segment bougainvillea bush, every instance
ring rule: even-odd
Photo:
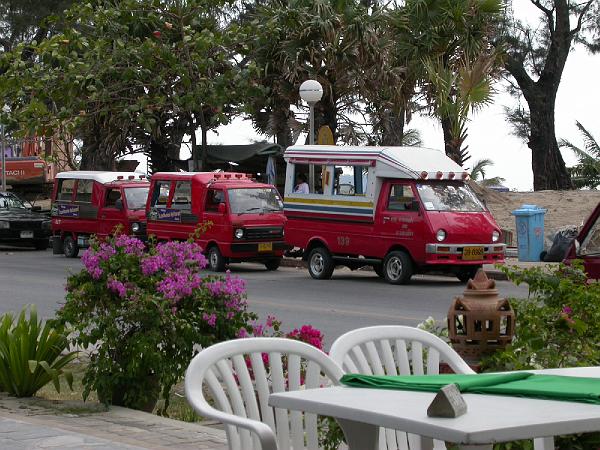
[[[166,401],[161,413],[166,413],[171,388],[183,375],[189,362],[198,349],[196,343],[204,347],[239,336],[241,332],[251,330],[257,316],[247,310],[244,281],[228,274],[224,276],[206,275],[200,271],[206,266],[206,260],[199,246],[192,242],[166,242],[155,245],[152,241],[146,246],[138,239],[124,235],[118,235],[105,241],[95,241],[82,257],[84,269],[68,278],[66,302],[57,314],[57,321],[69,324],[74,330],[73,343],[90,350],[90,362],[84,377],[84,399],[94,390],[101,401],[140,409],[151,410],[160,394]]]

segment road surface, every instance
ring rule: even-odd
[[[283,267],[274,272],[267,272],[262,265],[240,264],[232,266],[232,273],[247,280],[248,301],[250,308],[264,320],[268,314],[273,315],[283,322],[283,329],[287,330],[306,324],[310,324],[324,331],[327,345],[345,331],[365,326],[385,324],[400,324],[414,326],[429,316],[439,319],[445,318],[452,299],[463,292],[465,285],[454,278],[426,276],[416,276],[409,285],[397,286],[387,284],[370,271],[335,270],[332,280],[320,281],[311,279],[305,269]],[[40,315],[50,318],[64,300],[64,288],[68,274],[76,272],[82,268],[79,258],[73,259],[53,255],[51,250],[41,251],[0,247],[0,313],[8,311],[18,311],[26,304],[36,304]],[[497,285],[501,296],[524,297],[528,294],[525,286],[517,287],[506,281],[498,281]]]

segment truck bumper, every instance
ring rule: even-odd
[[[445,265],[449,264],[466,265],[491,264],[504,262],[506,245],[501,243],[491,244],[449,244],[438,243],[434,244],[426,244],[426,259],[425,264],[430,265]]]

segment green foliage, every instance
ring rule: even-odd
[[[600,283],[588,283],[581,264],[577,263],[572,266],[561,265],[549,271],[539,268],[521,270],[502,267],[510,280],[517,284],[525,283],[529,284],[529,298],[511,302],[516,314],[516,334],[512,344],[483,362],[486,371],[502,371],[581,366],[595,366],[600,364],[600,287]],[[597,448],[600,437],[600,433],[562,437],[556,441],[559,449],[582,449]],[[495,449],[529,449],[528,443],[516,443],[497,445]]]
[[[236,338],[242,329],[252,330],[250,322],[257,317],[247,311],[243,281],[228,275],[224,277],[201,274],[206,262],[199,246],[191,242],[150,243],[147,252],[139,240],[121,234],[104,242],[94,242],[82,257],[85,269],[68,277],[66,302],[57,315],[58,323],[69,323],[74,329],[72,343],[91,350],[90,361],[83,379],[85,399],[94,390],[102,402],[122,405],[138,409],[151,410],[160,393],[165,401],[160,413],[166,415],[172,386],[179,381],[199,346],[206,347],[221,341]]]
[[[578,188],[586,188],[594,189],[600,186],[600,146],[592,134],[577,120],[576,125],[580,132],[583,139],[584,144],[583,148],[576,145],[565,139],[559,140],[559,147],[569,149],[574,152],[578,160],[578,164],[569,168],[570,175],[574,185]]]
[[[18,397],[25,397],[34,395],[37,391],[51,381],[60,393],[60,377],[63,376],[72,388],[72,373],[62,369],[77,356],[76,352],[65,352],[68,348],[68,339],[63,327],[51,325],[48,321],[44,323],[38,319],[35,306],[29,306],[29,317],[26,316],[26,307],[22,310],[17,319],[10,313],[3,314],[0,320],[0,389]]]

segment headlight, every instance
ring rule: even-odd
[[[436,235],[436,239],[440,242],[444,241],[446,237],[446,233],[445,230],[441,229],[437,231]]]
[[[500,237],[500,233],[496,230],[494,230],[492,234],[492,240],[493,242],[497,242],[498,241]]]
[[[134,222],[131,227],[133,232],[136,233],[140,231],[140,224],[136,222]]]
[[[7,221],[0,221],[0,229],[9,229],[10,227],[9,222]]]
[[[236,229],[234,234],[236,239],[242,239],[244,235],[244,230],[241,228],[237,228],[239,229]]]

